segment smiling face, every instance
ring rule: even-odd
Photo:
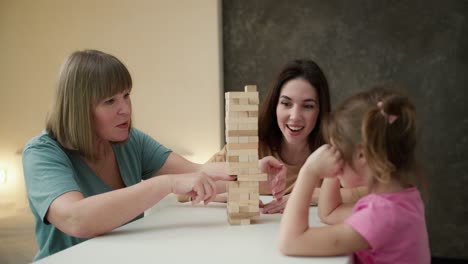
[[[125,141],[129,135],[129,130],[131,119],[131,115],[132,109],[129,91],[124,91],[115,95],[104,99],[93,105],[94,126],[96,130],[96,134],[99,139],[115,142]]]
[[[319,115],[319,100],[316,89],[307,81],[301,78],[297,78],[289,81],[284,84],[281,90],[276,110],[278,125],[283,135],[283,139],[287,144],[296,145],[300,145],[307,144],[309,135],[315,127],[317,119]]]

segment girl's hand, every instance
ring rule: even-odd
[[[267,182],[269,186],[274,198],[280,201],[283,195],[283,192],[286,186],[286,182],[287,168],[279,161],[275,158],[271,156],[267,156],[259,160],[259,167],[261,172],[268,174],[268,178]]]
[[[341,154],[337,148],[332,145],[326,144],[320,147],[309,156],[303,167],[309,171],[313,172],[321,178],[336,177],[337,173],[341,170],[344,164]]]

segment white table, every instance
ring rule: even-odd
[[[278,249],[278,234],[281,215],[261,215],[258,221],[250,225],[234,226],[228,225],[225,204],[217,203],[211,203],[206,206],[201,205],[193,206],[189,203],[181,204],[176,201],[175,196],[170,195],[148,211],[146,217],[121,227],[106,235],[94,238],[38,261],[37,263],[169,263],[231,264],[264,263],[270,264],[283,263],[310,263],[337,264],[352,263],[352,258],[348,256],[322,258],[300,257],[288,257],[281,255]],[[311,225],[321,225],[316,213],[316,207],[312,207],[310,211],[310,219]],[[268,198],[262,197],[262,201]]]

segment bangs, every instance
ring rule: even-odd
[[[131,92],[132,86],[132,80],[130,74],[127,69],[120,61],[113,57],[107,57],[99,61],[100,65],[98,65],[97,70],[93,72],[93,77],[90,78],[95,81],[90,85],[95,87],[91,90],[91,98],[96,102],[100,101],[104,99],[127,90]]]

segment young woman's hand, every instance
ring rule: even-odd
[[[283,195],[283,192],[286,186],[286,182],[287,168],[279,161],[275,158],[271,156],[267,156],[259,160],[259,168],[262,173],[267,173],[268,177],[268,185],[274,198],[280,201]]]
[[[260,203],[261,211],[264,214],[272,214],[283,213],[284,210],[286,206],[286,204],[289,198],[289,193],[288,195],[284,195],[281,200],[273,200],[270,202],[266,204]]]

